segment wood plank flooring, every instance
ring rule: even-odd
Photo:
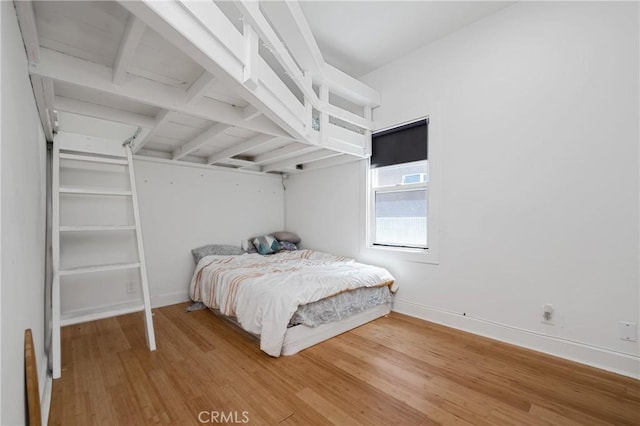
[[[185,313],[186,303],[153,310],[158,350],[152,353],[146,349],[142,317],[140,313],[66,327],[62,331],[62,378],[54,381],[49,425],[131,425],[154,424],[196,425],[200,424],[309,425],[321,424],[358,425],[640,425],[640,381],[624,377],[394,313],[290,357],[272,358],[261,352],[256,342],[207,311]]]

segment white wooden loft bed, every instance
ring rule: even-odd
[[[141,1],[99,2],[15,1],[16,8],[29,62],[29,69],[40,116],[48,141],[57,133],[79,133],[79,129],[91,128],[98,134],[105,122],[120,126],[120,131],[130,135],[141,128],[132,148],[136,156],[155,157],[164,161],[225,167],[264,173],[292,173],[361,159],[370,156],[371,110],[380,104],[380,96],[376,91],[325,62],[300,7],[296,2],[218,1]]]

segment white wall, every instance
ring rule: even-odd
[[[638,343],[618,339],[618,321],[639,322],[639,307],[639,42],[638,3],[520,2],[364,76],[363,81],[381,91],[383,106],[373,112],[377,129],[437,112],[440,137],[434,140],[440,154],[439,265],[403,261],[391,256],[373,256],[359,245],[363,221],[362,191],[364,176],[358,163],[291,176],[286,195],[287,228],[299,232],[305,246],[352,256],[388,267],[400,283],[395,310],[631,375],[639,376]],[[555,326],[540,324],[540,306],[550,302],[556,310]]]
[[[239,246],[241,239],[281,230],[284,225],[284,200],[280,177],[183,166],[139,158],[135,160],[135,170],[150,291],[153,306],[160,306],[188,300],[188,287],[195,267],[190,250],[206,244],[230,244]],[[129,280],[139,284],[139,274],[137,270],[92,274],[89,281],[82,275],[64,277],[62,288],[62,311],[92,311],[97,307],[123,303],[141,297],[140,292],[128,295],[126,285]],[[61,264],[68,267],[87,265],[136,261],[135,241],[132,231],[108,235],[67,235],[62,239]],[[119,198],[90,200],[68,197],[61,202],[61,224],[134,224],[130,201]],[[97,173],[89,173],[82,169],[69,169],[61,171],[61,184],[79,182],[87,186],[118,188],[127,189],[129,184],[123,167],[120,171],[110,166]]]
[[[2,24],[1,29],[1,142],[0,146],[1,188],[1,284],[1,405],[0,424],[6,425],[25,424],[26,403],[24,385],[24,332],[28,327],[32,329],[38,366],[40,371],[40,389],[44,392],[44,382],[47,363],[44,346],[45,338],[45,295],[44,286],[45,274],[45,172],[46,146],[39,120],[27,71],[27,61],[12,1],[0,3]]]
[[[187,300],[188,287],[195,267],[190,249],[208,244],[223,244],[240,245],[240,240],[284,229],[284,196],[280,177],[257,175],[154,163],[140,158],[135,164],[146,256],[148,266],[150,289],[154,305],[162,305]]]

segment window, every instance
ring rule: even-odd
[[[415,249],[429,249],[427,224],[429,191],[428,135],[428,120],[423,119],[418,121],[374,134],[372,138],[372,152],[369,171],[370,192],[369,199],[369,240],[371,245],[376,246]]]

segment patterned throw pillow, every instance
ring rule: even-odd
[[[256,248],[259,254],[264,255],[271,254],[279,250],[280,246],[279,242],[271,235],[267,235],[263,236],[257,237],[253,240],[253,244]]]
[[[279,245],[280,245],[279,249],[282,251],[294,251],[298,250],[297,246],[294,244],[290,242],[284,241],[280,241]]]

